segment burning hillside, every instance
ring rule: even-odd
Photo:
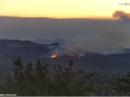
[[[58,53],[54,52],[53,51],[49,57],[51,57],[49,58],[53,60],[58,58],[59,57]]]
[[[52,51],[49,57],[50,57],[50,59],[54,60],[59,58],[62,57],[66,57],[67,59],[74,60],[79,58],[79,55],[77,53],[66,51],[62,52],[62,54],[58,52],[54,51]]]
[[[60,46],[60,44],[56,43],[54,43],[49,46],[49,47],[51,50],[51,54],[50,52],[49,58],[53,60],[56,59],[61,58],[59,57],[64,57],[68,59],[73,60],[78,59],[80,56],[81,55],[75,52],[76,51],[66,49]]]

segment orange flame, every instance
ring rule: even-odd
[[[58,58],[58,54],[56,52],[52,52],[52,54],[50,56],[51,59],[57,59]]]

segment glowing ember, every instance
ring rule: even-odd
[[[78,54],[77,54],[73,52],[66,51],[65,54],[71,59],[77,59],[78,58]]]
[[[58,54],[54,52],[50,55],[51,60],[52,59],[57,59],[58,58]]]

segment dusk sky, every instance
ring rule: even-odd
[[[130,48],[130,42],[129,44],[130,38],[130,14],[129,8],[130,10],[130,5],[120,5],[120,3],[130,3],[130,0],[0,0],[0,38],[9,39],[33,40],[38,39],[59,39],[59,38],[71,41],[76,41],[79,47],[87,49],[96,50],[104,49],[119,48]]]
[[[43,17],[60,18],[87,18],[85,17],[94,18],[112,18],[112,13],[116,11],[117,10],[125,11],[126,13],[129,12],[130,6],[130,5],[124,6],[119,4],[122,3],[130,3],[130,0],[0,0],[0,15],[6,16],[10,16],[27,17]]]

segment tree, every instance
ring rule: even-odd
[[[14,75],[14,79],[12,78],[13,87],[15,88],[13,91],[13,93],[17,94],[19,96],[78,96],[89,95],[89,91],[90,93],[92,91],[92,87],[89,85],[91,80],[91,77],[88,73],[87,77],[82,73],[84,72],[80,70],[78,71],[73,70],[74,63],[73,61],[69,61],[69,63],[64,65],[57,65],[55,69],[53,70],[55,71],[53,75],[50,74],[46,63],[43,63],[39,60],[37,60],[36,66],[37,67],[33,68],[33,64],[31,63],[25,65],[19,57],[14,63],[15,64]]]
[[[31,81],[33,80],[33,74],[32,65],[34,64],[31,63],[27,64],[27,65],[24,72],[25,78],[26,80]]]
[[[20,91],[23,90],[26,88],[25,82],[24,69],[23,63],[20,57],[19,58],[18,57],[14,63],[15,67],[14,68],[14,85],[15,91],[16,91],[18,95],[25,94],[24,92],[26,91]]]
[[[18,82],[23,80],[23,64],[20,58],[16,59],[16,61],[14,63],[15,67],[14,70],[14,76],[16,80],[17,82],[18,80]]]
[[[48,70],[47,66],[44,62],[44,64],[40,62],[42,61],[38,60],[37,61],[36,66],[35,79],[35,87],[37,90],[37,94],[41,95],[40,96],[44,95],[48,95],[49,92],[47,91],[49,84]]]
[[[119,95],[128,95],[129,97],[130,93],[130,74],[129,72],[126,76],[118,78],[119,79],[116,79],[115,87],[114,88],[118,94]]]
[[[93,90],[91,86],[86,83],[87,81],[91,80],[91,77],[93,76],[89,75],[84,75],[82,70],[77,71],[73,70],[74,63],[73,60],[70,60],[69,63],[64,66],[58,65],[57,67],[56,65],[55,75],[53,81],[54,81],[53,84],[54,84],[53,89],[54,87],[53,91],[53,95],[60,96],[78,96],[89,95],[88,90],[89,92]]]

